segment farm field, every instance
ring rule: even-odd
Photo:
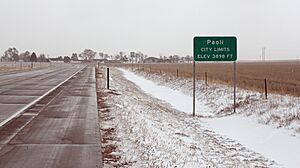
[[[27,71],[31,69],[31,63],[29,62],[22,62],[24,63],[16,62],[0,62],[0,73],[13,72],[23,71]],[[34,63],[34,69],[44,68],[49,66],[51,64],[47,63]]]
[[[283,94],[283,95],[287,94],[299,97],[300,95],[300,62],[294,61],[276,61],[272,62],[237,62],[237,86],[245,89],[249,89],[261,92],[264,92],[264,79],[267,79],[267,84],[268,92]],[[233,85],[233,63],[196,63],[196,78],[201,80],[205,80],[205,72],[207,72],[208,85],[212,83],[216,83],[229,85]],[[153,73],[165,73],[173,76],[177,76],[177,69],[179,77],[192,78],[192,70],[193,64],[184,63],[182,64],[134,64],[133,66],[139,70],[146,71]],[[132,66],[128,64],[127,66]]]

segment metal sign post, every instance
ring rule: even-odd
[[[234,78],[233,76],[234,80],[233,78],[234,86],[234,104],[233,102],[234,113],[236,113],[236,61],[234,61]]]
[[[193,116],[195,116],[195,61],[193,61]]]
[[[194,37],[193,41],[194,49],[193,53],[194,55],[193,76],[193,116],[195,116],[195,62],[197,61],[234,61],[234,113],[235,111],[236,102],[235,96],[236,98],[236,69],[237,51],[237,38],[233,36],[200,36],[198,37]]]

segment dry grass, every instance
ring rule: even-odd
[[[102,122],[99,124],[101,128],[100,128],[102,152],[102,161],[103,161],[105,165],[112,165],[113,167],[117,167],[117,166],[113,166],[117,164],[121,157],[113,153],[117,150],[118,146],[114,145],[112,142],[116,141],[116,136],[115,138],[116,131],[114,127],[106,128],[102,128]],[[106,103],[105,100],[110,93],[104,92],[103,93],[103,88],[101,88],[102,78],[102,74],[101,70],[97,69],[96,70],[96,76],[95,76],[97,81],[96,85],[97,89],[97,97],[98,115],[101,121],[106,122],[112,120],[113,118],[110,113],[109,107]]]
[[[300,97],[300,62],[286,61],[280,62],[237,62],[237,86],[242,88],[254,90],[264,92],[264,79],[267,79],[268,92],[284,94],[287,94]],[[205,80],[205,71],[208,75],[208,84],[213,83],[219,83],[223,84],[232,85],[233,83],[233,63],[196,63],[196,69],[197,79]],[[164,73],[176,76],[177,74],[177,68],[178,70],[178,75],[181,77],[192,78],[192,64],[135,64],[134,67],[140,70],[148,71],[150,73]],[[126,66],[131,67],[132,65],[127,64]]]
[[[22,64],[18,62],[0,62],[0,73],[12,72],[16,72],[27,71],[31,70],[31,63],[29,62],[23,62]],[[34,69],[38,69],[42,68],[50,66],[49,65],[49,63],[34,63]]]

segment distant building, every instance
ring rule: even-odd
[[[145,59],[144,58],[143,63],[163,63],[163,59],[158,58],[154,57],[149,57]]]

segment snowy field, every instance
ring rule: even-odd
[[[291,97],[274,95],[268,100],[262,100],[261,94],[252,92],[239,90],[238,95],[239,105],[238,114],[230,115],[232,111],[232,89],[225,86],[212,85],[206,88],[201,81],[197,82],[197,90],[206,90],[206,92],[197,92],[197,117],[191,117],[192,108],[191,87],[191,81],[156,75],[149,75],[141,72],[135,73],[125,70],[112,69],[111,74],[111,86],[113,91],[105,91],[105,101],[110,112],[106,120],[100,123],[103,130],[111,129],[115,130],[106,145],[115,145],[116,149],[112,154],[116,156],[118,160],[107,162],[106,166],[137,167],[259,167],[298,167],[300,163],[296,156],[300,156],[299,120],[291,120],[289,124],[278,125],[284,121],[279,122],[273,119],[275,114],[281,116],[280,120],[289,114],[298,114],[299,106],[299,99]],[[270,108],[269,102],[280,101],[276,108]],[[255,104],[254,110],[249,109]],[[102,91],[105,85],[102,81]],[[101,80],[105,81],[104,75]],[[294,99],[291,103],[289,99]],[[262,108],[259,106],[267,106]]]

